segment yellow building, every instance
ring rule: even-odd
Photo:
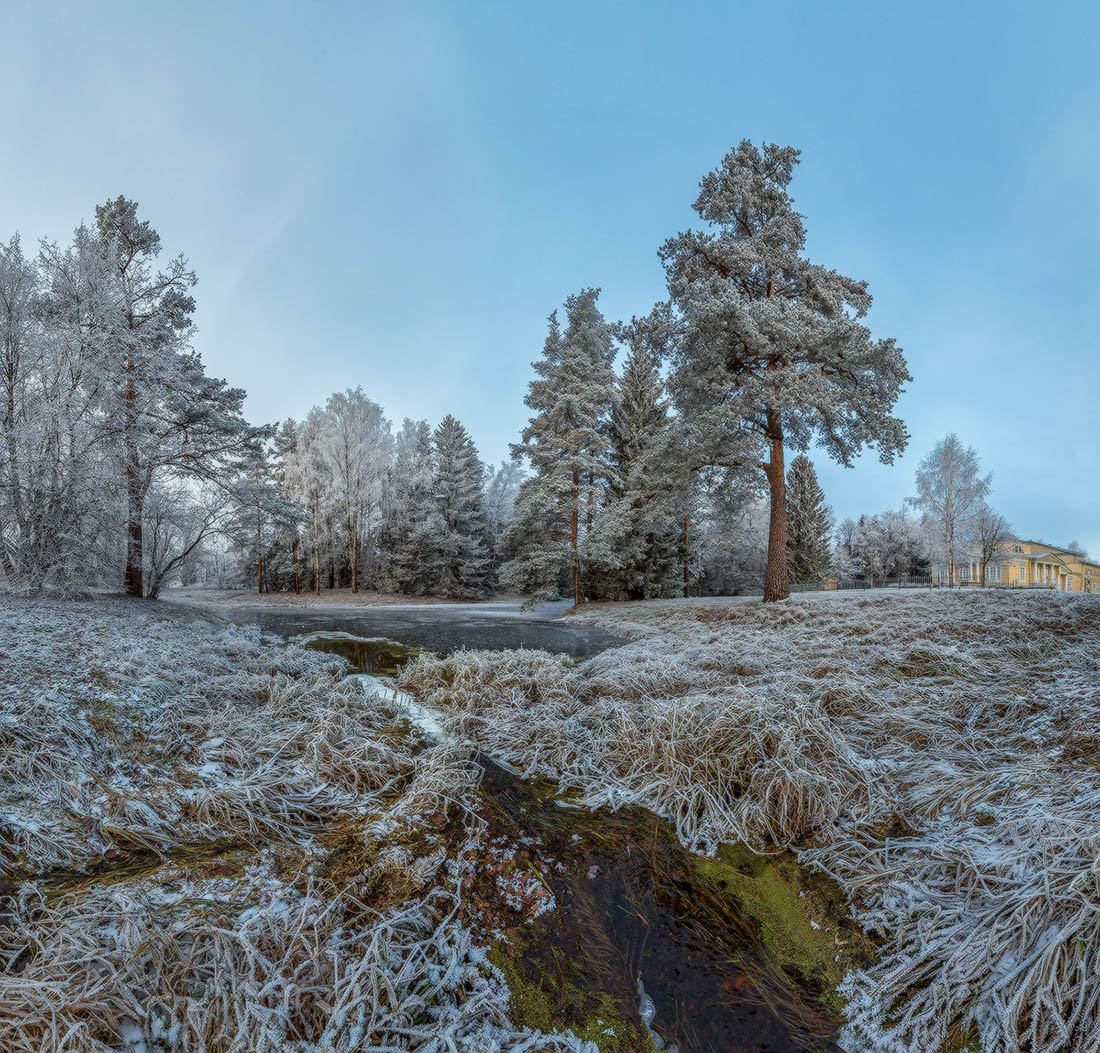
[[[1070,551],[1034,541],[1016,540],[1009,543],[986,568],[986,586],[1043,588],[1074,592],[1100,592],[1100,565]],[[976,554],[969,553],[960,558],[960,564],[954,568],[954,584],[964,586],[978,585],[980,581],[980,560]],[[948,584],[947,566],[933,567],[933,584]]]

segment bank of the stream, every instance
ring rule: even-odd
[[[790,854],[767,858],[735,846],[724,846],[715,858],[686,851],[668,824],[644,809],[590,810],[579,806],[547,779],[523,779],[515,770],[481,757],[480,812],[489,824],[489,843],[523,845],[515,858],[477,861],[466,907],[476,929],[491,938],[490,959],[509,982],[511,1016],[516,1024],[542,1030],[570,1030],[609,1052],[677,1048],[683,1053],[790,1053],[835,1050],[841,1006],[835,990],[849,963],[862,960],[869,948],[858,927],[847,921],[842,894],[830,881],[806,872]],[[382,639],[360,639],[346,633],[314,632],[298,639],[307,646],[340,655],[357,675],[392,676],[416,650]],[[530,887],[532,874],[546,891],[546,901],[518,926],[512,910],[500,911],[500,886],[522,875],[517,887]],[[418,724],[424,724],[424,713],[412,702]]]

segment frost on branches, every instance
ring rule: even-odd
[[[694,208],[712,230],[683,232],[665,242],[661,250],[672,300],[682,317],[684,332],[673,359],[670,386],[678,409],[692,434],[698,464],[762,469],[770,492],[769,556],[764,588],[765,601],[790,595],[786,563],[785,448],[807,449],[814,442],[845,466],[867,445],[874,445],[885,463],[905,448],[907,437],[903,422],[890,414],[904,383],[910,379],[902,352],[891,339],[875,340],[861,320],[872,303],[866,284],[812,263],[803,256],[806,232],[787,189],[800,155],[796,149],[772,144],[759,149],[746,140],[724,157],[721,167],[704,177]]]

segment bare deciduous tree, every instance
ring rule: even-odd
[[[987,569],[990,564],[995,562],[1006,552],[1013,537],[1010,525],[1004,516],[996,512],[983,501],[973,518],[972,535],[978,560],[979,576],[979,585],[985,586],[987,579]]]

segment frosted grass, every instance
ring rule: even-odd
[[[617,605],[580,615],[637,640],[579,665],[535,652],[465,652],[444,660],[424,655],[405,668],[400,684],[444,716],[449,727],[530,772],[558,779],[593,806],[641,803],[673,821],[685,846],[707,852],[723,841],[741,840],[763,852],[789,846],[848,890],[854,914],[886,941],[876,964],[847,978],[846,1049],[890,1053],[924,1053],[977,1038],[984,1053],[1094,1053],[1100,1041],[1100,834],[1100,597],[991,592],[835,598],[810,596],[775,605],[699,601]]]
[[[366,693],[359,679],[343,677],[343,662],[239,628],[218,629],[134,604],[68,604],[0,599],[0,878],[0,1000],[0,1048],[13,1053],[275,1053],[450,1053],[454,1051],[595,1053],[572,1033],[548,1034],[515,1027],[507,1018],[508,989],[463,921],[463,889],[483,848],[484,828],[474,790],[481,775],[463,746],[430,743],[401,720],[392,699]],[[138,873],[89,875],[87,865],[146,858]],[[352,862],[341,870],[332,838],[351,844]]]

